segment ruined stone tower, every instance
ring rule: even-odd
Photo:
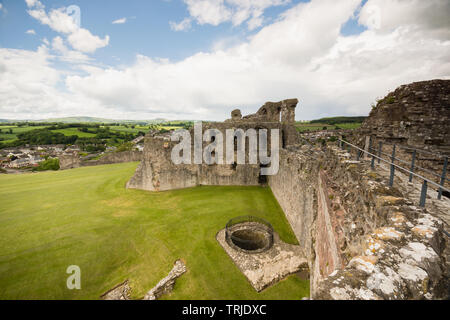
[[[261,165],[259,161],[253,164],[248,161],[244,164],[216,164],[212,165],[202,164],[190,164],[174,165],[171,160],[171,152],[176,142],[171,141],[169,136],[156,135],[149,133],[145,139],[144,154],[143,159],[132,179],[128,182],[127,187],[154,191],[159,191],[190,187],[200,185],[258,185],[267,181],[260,174]],[[295,109],[298,103],[298,99],[289,99],[278,102],[266,102],[256,113],[242,117],[241,111],[237,109],[231,112],[231,118],[223,122],[203,123],[203,131],[214,128],[225,134],[227,129],[241,129],[245,131],[249,129],[259,130],[264,129],[278,129],[280,133],[279,147],[285,148],[298,142],[298,136],[295,127]],[[190,136],[195,136],[192,128]],[[248,150],[248,140],[245,148]]]

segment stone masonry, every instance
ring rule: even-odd
[[[299,243],[298,255],[306,258],[310,274],[311,299],[447,299],[449,292],[448,238],[443,231],[448,227],[441,217],[449,214],[450,203],[419,209],[413,194],[396,183],[390,188],[378,169],[370,170],[370,161],[352,161],[351,155],[335,146],[302,144],[294,126],[296,99],[264,104],[255,114],[242,117],[240,110],[233,110],[230,119],[222,123],[209,123],[203,128],[217,128],[222,131],[228,128],[279,128],[281,132],[279,173],[263,180],[259,178],[260,165],[173,165],[169,156],[174,143],[167,137],[155,136],[148,134],[145,139],[144,156],[134,176],[128,183],[127,187],[158,191],[202,185],[255,185],[268,184],[284,212]],[[404,113],[400,112],[389,129],[378,133],[390,137],[389,131],[401,124]],[[438,81],[427,87],[430,93],[437,86],[445,86],[447,82]],[[444,96],[433,97],[427,93],[426,97],[432,101],[439,98],[443,104],[446,100]],[[414,130],[410,129],[404,139],[414,139]],[[411,99],[415,92],[402,98]],[[428,143],[429,139],[424,138],[423,143]],[[382,109],[383,103],[376,107]]]
[[[128,183],[126,187],[155,191],[162,191],[204,185],[257,185],[261,183],[260,170],[260,163],[250,164],[247,157],[246,164],[221,164],[215,165],[197,164],[188,164],[174,165],[171,160],[171,149],[179,142],[172,142],[168,136],[149,133],[145,138],[143,159],[132,178]],[[231,114],[231,119],[224,122],[210,123],[203,123],[203,132],[212,128],[220,131],[225,138],[226,129],[241,129],[245,131],[249,129],[267,129],[270,133],[270,129],[279,129],[280,133],[279,145],[285,147],[296,143],[298,139],[297,133],[294,126],[295,110],[298,100],[293,98],[276,103],[268,102],[255,113],[242,118],[240,110],[234,110]],[[192,128],[190,137],[194,137],[194,132]],[[248,150],[248,142],[246,138],[246,150]],[[227,152],[225,146],[223,154]],[[204,147],[208,144],[203,142]],[[192,147],[194,142],[192,138]]]
[[[360,130],[361,136],[372,135],[379,140],[391,143],[401,144],[422,149],[426,149],[438,153],[450,154],[450,80],[433,80],[427,81],[417,82],[401,86],[381,100],[377,104],[372,110]]]

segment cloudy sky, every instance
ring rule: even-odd
[[[297,111],[297,120],[339,115],[367,115],[373,102],[401,84],[450,76],[450,1],[446,0],[227,0],[136,0],[118,1],[96,0],[0,0],[0,119],[37,119],[68,116],[93,116],[116,119],[151,119],[155,118],[221,120],[228,118],[231,109],[240,108],[244,114],[254,112],[265,102],[297,97],[300,101]]]

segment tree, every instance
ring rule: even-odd
[[[48,158],[48,159],[38,164],[40,165],[35,169],[38,171],[54,170],[55,171],[60,169],[59,160],[58,158]]]
[[[129,142],[127,142],[123,144],[118,147],[117,148],[115,152],[119,152],[128,151],[132,150],[134,146],[133,143]]]

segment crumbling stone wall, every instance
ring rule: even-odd
[[[401,86],[379,101],[375,108],[371,111],[369,116],[360,128],[351,133],[346,133],[345,138],[361,147],[365,145],[366,137],[371,137],[373,147],[377,150],[380,142],[382,143],[383,158],[387,158],[391,155],[394,143],[397,145],[396,158],[407,161],[401,165],[409,169],[414,148],[418,150],[415,159],[415,166],[418,173],[434,181],[439,183],[439,176],[442,172],[445,158],[450,156],[450,80],[433,80],[413,83]],[[438,175],[436,176],[424,170],[418,170],[419,166]],[[445,186],[450,186],[450,182],[446,181]]]
[[[201,185],[259,185],[263,182],[260,176],[261,169],[259,161],[255,164],[249,164],[248,157],[249,144],[246,138],[246,164],[224,164],[211,165],[203,164],[194,164],[194,153],[191,154],[191,164],[183,164],[175,165],[170,158],[173,147],[179,142],[172,142],[168,135],[163,136],[152,133],[148,133],[145,138],[143,159],[131,180],[127,183],[127,187],[152,191],[160,191],[191,187]],[[298,135],[293,124],[295,120],[295,108],[298,102],[297,98],[274,103],[269,101],[259,109],[257,113],[243,117],[238,109],[232,111],[230,119],[224,122],[204,122],[202,128],[203,132],[209,129],[217,129],[222,133],[224,140],[224,157],[227,151],[225,140],[227,129],[241,129],[245,131],[249,129],[268,129],[268,151],[271,147],[270,134],[270,129],[278,129],[280,133],[279,147],[286,147],[298,142]],[[193,150],[194,140],[194,129],[191,129],[191,151]],[[210,142],[203,142],[203,147],[207,146]],[[286,120],[282,123],[280,119]]]
[[[418,299],[447,298],[449,285],[445,251],[447,243],[443,230],[443,222],[422,209],[416,207],[399,189],[386,187],[386,182],[370,169],[370,164],[349,160],[349,154],[335,147],[322,149],[306,145],[285,150],[281,161],[279,174],[269,178],[269,184],[275,196],[283,209],[292,228],[309,261],[311,293],[313,299]]]
[[[104,156],[97,160],[81,161],[79,154],[77,152],[64,154],[59,157],[60,165],[60,170],[72,169],[84,166],[91,166],[108,164],[121,163],[128,162],[141,161],[142,159],[143,152],[137,151],[126,151],[122,152],[114,152],[105,154]]]
[[[427,149],[439,153],[450,154],[450,80],[433,80],[417,82],[401,86],[378,102],[378,104],[372,110],[360,129],[359,134],[363,136],[368,135],[372,135],[377,139],[393,144],[393,143],[402,144],[422,149]]]
[[[351,160],[350,154],[334,146],[298,145],[300,141],[294,131],[292,110],[296,100],[286,100],[278,103],[267,103],[255,114],[243,117],[239,110],[234,110],[230,119],[222,123],[205,124],[204,129],[217,128],[223,133],[229,128],[255,129],[264,128],[277,128],[282,129],[279,173],[268,177],[268,183],[285,214],[303,250],[302,254],[307,258],[310,271],[311,295],[313,299],[420,299],[447,298],[449,285],[445,251],[449,242],[443,234],[443,222],[424,209],[418,208],[408,199],[408,195],[394,187],[387,187],[385,179],[381,179],[376,172],[370,171],[370,163]],[[169,138],[148,134],[145,140],[144,157],[134,176],[128,183],[127,187],[156,191],[189,187],[199,185],[259,185],[259,165],[174,165],[170,158],[173,145]]]
[[[278,174],[269,177],[269,185],[285,214],[297,238],[304,255],[310,262],[313,258],[312,242],[313,238],[312,230],[317,213],[317,178],[319,171],[319,162],[313,159],[320,154],[307,145],[305,145],[298,150],[295,146],[290,150],[282,150],[280,158],[280,166]]]
[[[80,164],[83,166],[89,166],[109,164],[120,163],[140,161],[142,160],[143,152],[139,151],[125,151],[121,152],[115,152],[107,153],[103,156],[97,160],[93,160],[85,161]]]
[[[59,157],[60,170],[63,170],[76,168],[80,167],[80,158],[78,152],[73,152],[75,153],[66,153],[60,156]]]

